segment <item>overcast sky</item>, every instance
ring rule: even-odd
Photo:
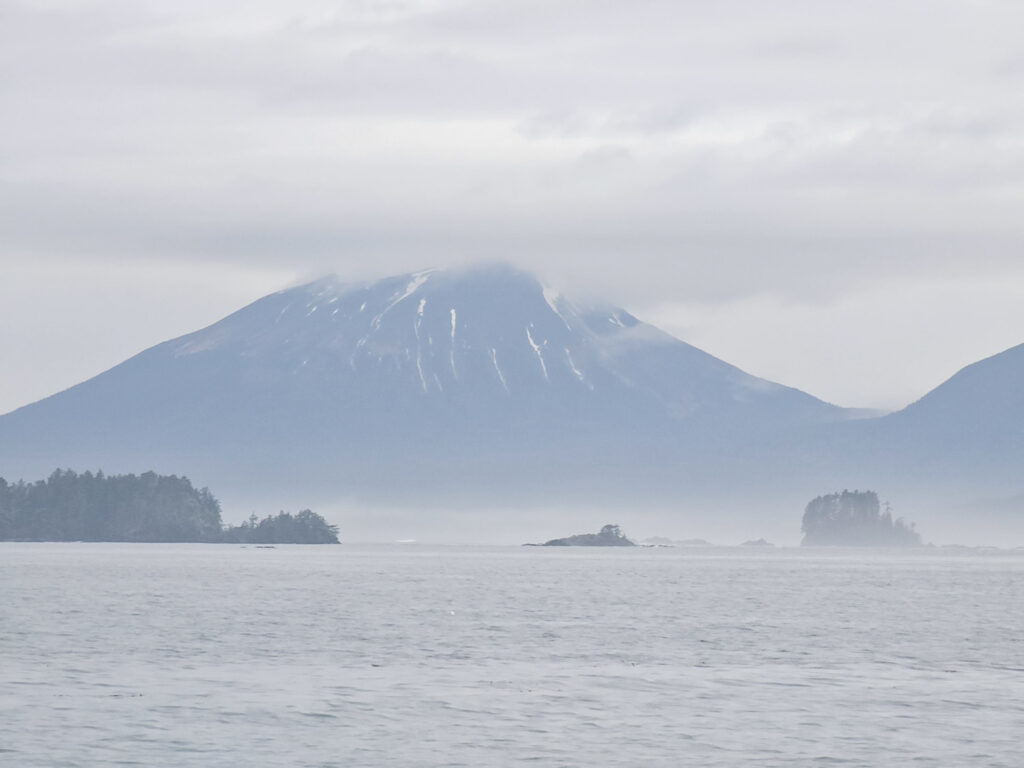
[[[0,1],[0,413],[77,383],[158,342],[196,329],[271,291],[328,272],[359,279],[477,259],[513,261],[565,290],[597,293],[732,364],[842,405],[901,408],[966,364],[1024,341],[1024,9],[1018,2],[743,0],[646,2],[386,0],[18,2]]]

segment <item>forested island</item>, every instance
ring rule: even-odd
[[[807,504],[802,522],[803,546],[918,546],[922,543],[913,523],[906,524],[900,517],[894,521],[887,503],[883,512],[876,492],[870,491],[845,491],[817,497]]]
[[[308,509],[294,515],[284,512],[258,520],[255,515],[239,526],[226,527],[222,524],[220,503],[207,488],[196,489],[187,477],[159,475],[153,472],[107,476],[103,472],[79,474],[70,470],[57,470],[44,481],[9,483],[0,477],[0,540],[49,541],[285,543],[338,543],[337,529]]]
[[[294,515],[282,511],[277,516],[268,516],[260,521],[254,514],[245,522],[238,526],[226,528],[219,539],[224,542],[264,544],[287,543],[321,544],[338,543],[337,527],[329,524],[319,515],[306,508]]]
[[[618,525],[605,525],[597,534],[579,534],[564,538],[553,539],[546,542],[541,546],[635,546],[634,542],[628,539],[621,531]]]

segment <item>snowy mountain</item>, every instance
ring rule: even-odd
[[[57,466],[118,472],[150,469],[182,473],[228,497],[302,491],[400,503],[445,502],[671,498],[680,491],[706,493],[776,475],[764,458],[776,448],[792,445],[806,430],[847,419],[851,414],[799,391],[756,378],[610,306],[582,305],[545,289],[532,277],[505,266],[451,271],[427,271],[358,285],[328,278],[265,297],[205,329],[153,347],[93,379],[0,418],[0,477],[41,477]]]

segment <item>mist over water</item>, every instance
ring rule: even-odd
[[[0,763],[21,766],[138,765],[150,766],[611,765],[849,765],[1018,766],[1022,727],[1024,554],[764,549],[525,549],[513,547],[370,546],[246,548],[222,545],[43,544],[2,543],[0,561]]]

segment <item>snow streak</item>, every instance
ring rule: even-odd
[[[416,365],[422,388],[425,393],[428,389],[427,382],[424,376],[422,365],[422,347],[420,337],[420,326],[422,322],[425,306],[427,301],[426,298],[421,298],[417,311],[417,317],[414,323],[414,331],[416,339]]]
[[[533,339],[530,326],[526,327],[526,334],[530,345],[536,354],[540,363],[541,369],[545,380],[549,380],[547,369],[541,352],[541,348]]]
[[[584,381],[584,376],[582,372],[576,366],[572,357],[569,349],[565,347],[565,352],[567,360],[573,372],[578,379],[582,382]]]
[[[568,330],[573,331],[568,322],[562,314],[557,305],[562,296],[545,287],[543,290],[543,295],[547,304],[551,309],[562,321]]]
[[[504,376],[498,364],[496,356],[496,351],[495,347],[490,349],[493,364],[502,385],[506,392],[510,392]]]
[[[404,292],[396,293],[386,308],[373,319],[372,326],[374,329],[379,328],[381,320],[390,310],[410,296],[430,278],[430,272],[425,272],[415,275],[405,288]]]
[[[455,343],[456,321],[456,311],[453,307],[450,311],[451,323],[451,336],[450,357],[450,361],[452,373],[455,378],[458,378],[455,362]]]

